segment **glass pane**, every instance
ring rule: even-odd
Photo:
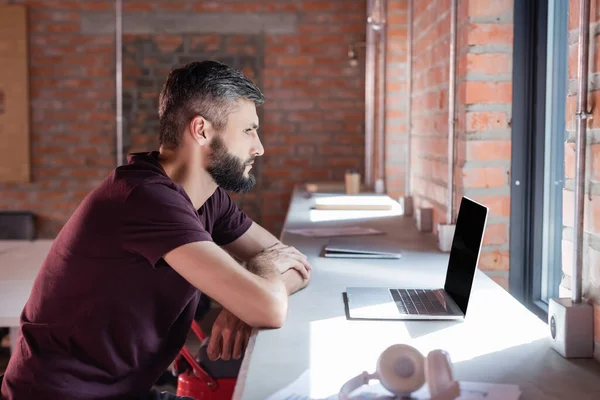
[[[562,276],[562,194],[565,179],[564,168],[564,144],[566,140],[565,116],[568,79],[567,75],[568,59],[568,1],[550,1],[548,9],[547,71],[546,110],[544,162],[544,193],[543,218],[542,277],[541,288],[542,300],[547,302],[549,298],[558,297],[560,283]]]

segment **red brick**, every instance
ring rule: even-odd
[[[402,99],[404,101],[406,98],[407,83],[405,82],[401,82],[388,80],[387,82],[386,80],[386,87],[388,99],[393,98],[391,97],[395,94],[391,92],[395,92],[399,93],[396,96],[398,100]]]
[[[188,10],[192,7],[189,2],[174,1],[172,0],[168,2],[160,2],[156,3],[155,2],[154,9],[162,11],[183,11]]]
[[[496,224],[487,224],[486,228],[483,241],[483,245],[502,245],[508,243],[508,225],[503,223],[498,223]]]
[[[393,26],[388,28],[387,33],[388,39],[387,46],[390,51],[398,54],[406,52],[408,43],[407,44],[408,31],[406,27]]]
[[[305,159],[287,158],[282,161],[282,166],[287,167],[295,168],[299,167],[302,168],[311,166],[312,163],[310,159],[309,160]]]
[[[480,256],[479,263],[478,267],[482,270],[498,270],[509,271],[510,259],[508,250],[487,250],[483,249]]]
[[[388,8],[388,13],[391,14],[395,12],[396,11],[407,11],[408,9],[408,2],[401,0],[388,0],[387,3]]]
[[[125,2],[124,2],[122,6],[124,12],[135,11],[151,11],[153,7],[153,4],[152,4],[147,1],[141,1],[129,0]]]
[[[302,122],[307,120],[318,119],[319,119],[323,117],[323,113],[318,111],[297,111],[293,112],[289,112],[287,115],[287,120],[291,122]]]
[[[508,182],[508,174],[505,167],[470,167],[472,168],[463,169],[463,184],[465,188],[489,188],[506,186]]]
[[[575,0],[569,0],[569,6],[568,29],[571,30],[579,28],[579,18],[580,2]],[[594,22],[598,20],[600,16],[599,14],[599,10],[597,6],[596,1],[592,0],[590,3],[590,22]]]
[[[568,23],[568,29],[571,30],[578,28],[579,26],[578,19],[579,21],[579,11],[580,9],[579,4],[580,2],[576,0],[569,0]],[[591,1],[592,4],[595,1]]]
[[[508,128],[507,114],[503,112],[466,112],[466,128],[468,132],[485,131],[497,129],[504,129]]]
[[[156,35],[153,39],[161,52],[166,53],[170,53],[174,51],[181,46],[183,42],[183,38],[181,36],[171,35]]]
[[[584,201],[584,228],[585,230],[594,234],[600,234],[600,196],[596,195],[592,195],[591,198],[586,193]],[[575,218],[574,214],[575,200],[575,196],[574,192],[565,189],[563,192],[563,225],[566,226],[573,227]]]
[[[282,102],[271,104],[275,109],[284,110],[308,110],[315,109],[315,102],[311,100],[307,99],[303,99],[301,100],[289,100]]]
[[[588,200],[587,211],[586,210],[587,218],[590,223],[591,232],[597,235],[600,235],[600,196],[594,195],[591,200]]]
[[[564,158],[565,166],[565,172],[566,178],[572,179],[575,177],[576,163],[576,157],[575,142],[565,142],[565,154]]]
[[[71,156],[63,155],[58,157],[54,156],[45,158],[46,162],[44,163],[47,165],[51,165],[65,167],[75,167],[84,165],[84,158],[80,156]]]
[[[589,107],[592,111],[592,117],[590,121],[588,118],[587,126],[593,128],[600,128],[600,111],[598,108],[593,105],[600,104],[596,102],[600,101],[600,91],[597,90],[590,93],[590,98],[588,102]],[[574,119],[575,123],[577,122],[577,119]]]
[[[400,25],[406,25],[408,21],[407,22],[408,13],[395,13],[393,14],[388,14],[387,19],[387,23],[389,28],[390,27]]]
[[[577,43],[569,44],[568,74],[569,78],[570,79],[577,79],[578,71],[577,64],[578,66],[577,60],[578,62],[578,47]]]
[[[313,65],[314,61],[313,57],[307,56],[280,56],[275,59],[278,66],[285,67],[300,67]]]
[[[474,17],[496,17],[504,14],[511,13],[513,9],[513,0],[496,0],[492,1],[486,0],[469,0],[468,5],[468,10],[469,16]]]
[[[63,168],[58,168],[46,167],[44,168],[38,168],[33,170],[33,176],[34,180],[56,180],[63,175]]]
[[[600,144],[593,144],[590,146],[591,164],[591,168],[590,175],[592,180],[600,181]]]
[[[356,168],[359,164],[355,158],[353,157],[328,157],[326,161],[326,165],[330,167]]]
[[[32,21],[39,22],[43,21],[58,22],[79,22],[80,18],[80,14],[76,12],[68,11],[41,10],[36,10],[31,16]]]
[[[466,143],[466,161],[498,161],[502,160],[511,161],[511,141],[507,140],[483,140],[479,141],[469,140]]]
[[[45,26],[36,27],[38,32],[61,33],[72,33],[79,32],[80,28],[79,23],[58,23],[54,24],[45,24]]]
[[[81,168],[79,169],[72,169],[69,174],[71,177],[76,178],[102,178],[106,175],[106,171],[100,170],[102,169],[90,168]]]
[[[467,81],[465,88],[465,103],[468,104],[484,103],[482,104],[499,103],[512,103],[512,82],[485,82]]]
[[[290,55],[294,54],[297,50],[297,46],[288,44],[271,44],[265,49],[267,54],[272,55]]]
[[[61,192],[51,192],[47,191],[45,192],[39,193],[40,197],[44,198],[44,200],[63,199],[65,198],[66,194],[67,193]]]
[[[25,201],[29,198],[30,194],[25,191],[19,191],[13,190],[11,191],[7,190],[3,190],[3,194],[1,200],[7,203],[1,203],[5,209],[10,203],[14,204],[16,202],[20,203]]]
[[[571,131],[575,130],[575,115],[577,108],[577,99],[574,95],[572,96],[568,96],[566,100],[566,106],[565,125],[566,129]],[[593,110],[595,112],[595,106]]]
[[[338,6],[333,2],[311,1],[306,1],[306,0],[301,2],[301,7],[302,11],[314,12],[317,11],[331,11],[335,10]]]
[[[480,24],[471,23],[469,27],[468,40],[468,45],[491,45],[495,44],[500,45],[513,45],[513,24],[498,24],[478,23]]]
[[[261,71],[244,69],[249,76],[261,76],[268,102],[261,120],[267,152],[273,160],[269,165],[281,165],[282,160],[290,164],[285,181],[279,179],[271,183],[275,188],[289,194],[296,182],[307,177],[342,177],[344,165],[329,169],[324,166],[331,153],[341,153],[336,163],[362,163],[364,135],[362,128],[364,116],[364,79],[359,68],[352,69],[348,64],[346,52],[348,41],[360,41],[364,31],[365,2],[334,2],[326,4],[316,1],[291,3],[246,1],[242,2],[193,2],[185,0],[146,3],[134,0],[123,3],[127,12],[155,10],[190,10],[233,12],[306,12],[299,30],[314,33],[310,35],[265,35],[265,68]],[[31,77],[31,97],[36,107],[32,114],[32,129],[33,175],[37,185],[31,187],[32,198],[37,200],[36,187],[58,188],[68,182],[72,199],[83,197],[83,188],[90,189],[112,168],[114,160],[114,78],[111,67],[114,56],[114,38],[109,35],[95,36],[79,34],[79,13],[83,10],[115,11],[111,2],[32,1],[27,3],[30,9]],[[124,35],[126,73],[124,85],[127,90],[143,87],[137,81],[143,67],[152,68],[160,75],[167,75],[168,69],[156,55],[144,56],[139,64],[133,60],[138,40],[155,41],[166,55],[181,51],[181,35]],[[218,51],[255,57],[257,48],[247,45],[253,43],[241,35],[233,36],[223,43],[221,35],[204,35],[191,35],[190,52],[211,57]],[[142,122],[156,118],[147,111],[140,111],[130,123],[131,144],[145,150],[155,147],[156,134],[142,130]],[[40,215],[42,231],[49,233],[62,225],[61,219],[77,206],[76,200]],[[138,93],[140,101],[154,102],[158,93],[149,88]],[[275,218],[264,223],[279,229],[286,209],[274,211]],[[243,196],[244,207],[253,210],[252,202],[261,200],[261,194]],[[328,151],[337,137],[346,147]],[[42,152],[49,149],[50,144],[64,150],[53,155]],[[15,190],[2,187],[4,199],[10,197]],[[41,208],[35,201],[24,202],[20,205]],[[300,165],[313,162],[320,167],[306,169]],[[282,89],[281,84],[291,79],[298,81]],[[304,109],[317,106],[318,112],[308,113]],[[358,48],[359,57],[364,57],[364,48]],[[261,193],[268,194],[272,189],[263,187]],[[400,23],[402,19],[392,17],[390,21]],[[335,13],[318,11],[324,8],[331,9]],[[66,114],[49,115],[52,110]],[[86,166],[67,165],[85,162]],[[41,170],[41,163],[50,163]],[[288,46],[283,50],[275,45]],[[61,169],[55,164],[66,164]],[[286,208],[283,203],[276,208]]]
[[[467,67],[469,72],[493,76],[494,75],[509,75],[512,69],[512,55],[504,53],[469,53],[465,56],[467,57]]]

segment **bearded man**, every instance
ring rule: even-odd
[[[30,296],[22,313],[17,343],[2,381],[0,397],[10,399],[123,399],[174,398],[171,394],[157,394],[151,387],[179,353],[188,333],[202,292],[223,306],[215,324],[210,352],[213,358],[240,358],[251,328],[280,328],[286,319],[288,296],[308,284],[311,268],[306,256],[292,247],[286,246],[252,220],[235,205],[227,192],[246,192],[252,189],[256,179],[250,173],[254,160],[265,152],[258,135],[259,123],[256,110],[265,100],[259,88],[240,72],[218,61],[193,62],[170,72],[159,97],[159,151],[130,154],[127,164],[116,168],[83,200],[56,237],[36,279]]]

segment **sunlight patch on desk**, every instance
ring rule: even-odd
[[[459,363],[520,346],[547,338],[547,327],[545,323],[520,306],[518,302],[509,300],[500,302],[489,301],[489,289],[475,290],[466,320],[462,322],[442,321],[357,321],[347,320],[344,316],[310,322],[309,345],[310,352],[309,367],[310,396],[319,398],[326,397],[336,393],[346,381],[364,371],[374,372],[379,355],[388,347],[394,344],[403,343],[413,346],[425,356],[434,349],[442,349],[448,352],[453,363]],[[414,327],[410,324],[430,324],[433,329],[423,329],[424,334],[414,338]],[[498,315],[510,315],[510,323],[499,319]],[[468,318],[472,313],[473,319]],[[518,331],[513,329],[518,326]]]
[[[488,325],[482,324],[479,329],[474,329],[466,324],[458,324],[442,331],[437,331],[414,340],[411,344],[425,354],[434,349],[442,348],[449,353],[453,363],[470,360],[477,357],[490,354],[533,342],[547,337],[547,330],[533,329],[525,318],[517,324],[522,327],[520,331],[512,330],[499,330],[495,324]],[[454,340],[446,340],[449,335]]]
[[[529,311],[522,308],[515,299],[499,302],[489,301],[490,299],[486,294],[489,290],[482,290],[474,295],[470,302],[466,320],[462,323],[450,327],[442,331],[433,332],[415,339],[412,344],[425,354],[433,349],[442,348],[450,353],[453,362],[467,361],[471,359],[533,342],[548,337],[547,325]],[[497,316],[510,314],[510,321],[503,322]],[[477,315],[477,323],[469,319],[470,314]],[[510,327],[519,326],[518,331]]]
[[[310,398],[321,398],[336,394],[346,381],[364,371],[374,372],[379,355],[392,344],[406,342],[410,338],[405,326],[402,324],[385,321],[371,321],[367,323],[359,321],[347,321],[345,316],[310,322],[310,356],[309,360],[310,370]],[[376,338],[372,332],[377,332]],[[345,360],[341,364],[339,360]]]

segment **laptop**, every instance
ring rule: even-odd
[[[402,255],[399,249],[399,243],[379,237],[365,237],[357,238],[353,237],[351,238],[338,238],[330,239],[329,243],[323,248],[323,256],[329,258],[356,258],[379,259],[399,259]]]
[[[445,283],[443,288],[422,288],[418,289],[406,288],[349,287],[345,290],[349,317],[353,319],[426,320],[448,320],[463,319],[466,315],[473,281],[479,259],[488,213],[488,207],[464,196],[461,201],[447,268]]]

